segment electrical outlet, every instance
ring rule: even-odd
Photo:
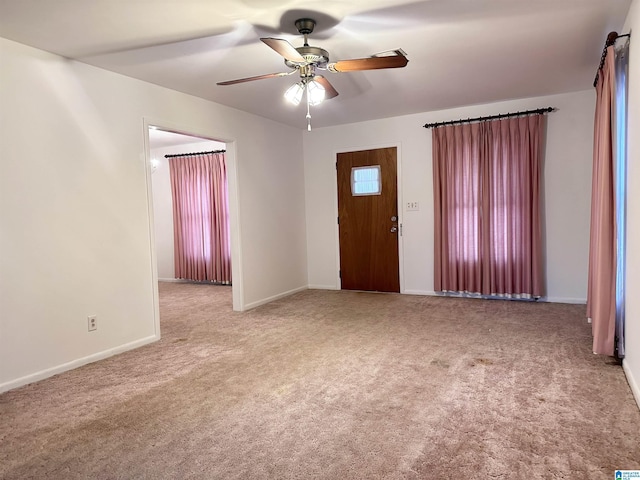
[[[407,205],[406,210],[409,211],[418,211],[419,209],[419,203],[417,202],[407,202]]]
[[[93,331],[97,330],[97,317],[96,315],[92,315],[87,317],[88,323],[88,331]]]

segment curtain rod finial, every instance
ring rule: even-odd
[[[612,45],[616,40],[619,35],[618,34],[616,31],[613,31],[608,34],[606,42],[607,46]]]

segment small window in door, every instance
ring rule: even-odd
[[[356,196],[381,195],[381,176],[380,165],[374,165],[376,166],[353,167],[351,173],[351,187],[352,195]]]

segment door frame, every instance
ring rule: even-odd
[[[386,148],[396,148],[397,200],[399,232],[398,250],[399,270],[400,293],[404,294],[404,251],[403,244],[404,240],[403,223],[403,219],[402,180],[402,165],[401,142],[392,143],[372,144],[346,147],[334,148],[332,162],[334,166],[332,178],[333,178],[334,202],[333,208],[335,221],[334,224],[334,235],[336,256],[335,261],[335,270],[337,290],[342,290],[342,285],[340,274],[340,247],[338,217],[338,191],[337,184],[338,180],[337,175],[337,157],[339,153],[346,153],[365,150],[372,150]]]
[[[151,178],[151,161],[149,135],[149,126],[155,126],[161,129],[186,135],[209,139],[225,143],[226,152],[225,156],[227,168],[230,238],[231,260],[231,267],[233,283],[232,287],[233,311],[241,311],[245,309],[242,271],[242,257],[240,245],[240,227],[238,191],[238,173],[236,157],[236,139],[191,126],[176,124],[166,120],[143,117],[143,124],[144,160],[146,175],[147,204],[149,223],[150,255],[152,270],[152,284],[155,324],[155,332],[159,339],[160,333],[158,286],[157,255],[155,245],[155,226],[153,204],[153,196]]]

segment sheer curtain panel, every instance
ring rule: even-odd
[[[175,272],[176,278],[231,284],[231,267],[227,183],[225,157],[223,153],[207,153],[169,158],[173,203]]]
[[[544,278],[542,262],[542,249],[540,195],[542,176],[542,150],[545,115],[531,115],[500,120],[438,127],[433,129],[433,158],[435,225],[435,291],[458,292],[517,298],[539,297],[544,295]]]

